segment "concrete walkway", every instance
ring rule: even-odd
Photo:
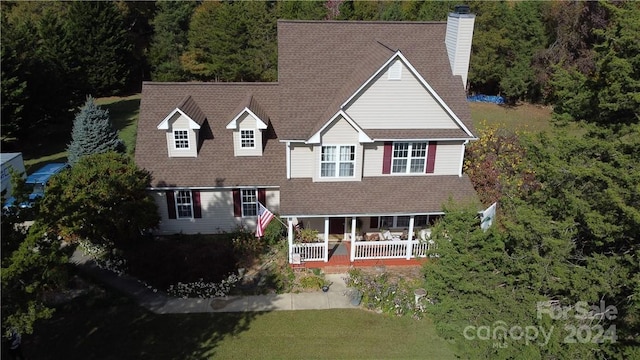
[[[119,275],[107,270],[100,269],[90,257],[84,255],[80,250],[76,250],[69,262],[74,264],[82,271],[108,285],[130,296],[142,306],[152,312],[159,314],[222,312],[266,311],[357,308],[351,304],[344,279],[345,274],[325,274],[326,279],[332,283],[328,292],[295,293],[249,296],[229,296],[225,298],[214,298],[210,299],[190,298],[186,299],[170,297],[163,293],[153,291],[145,286],[136,279],[125,275]]]

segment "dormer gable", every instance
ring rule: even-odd
[[[361,143],[369,143],[373,142],[373,139],[369,137],[361,127],[347,115],[344,111],[340,110],[331,118],[316,132],[308,139],[304,143],[311,144],[320,144],[322,135],[328,127],[336,121],[342,118],[350,124],[358,133],[358,141]]]
[[[265,111],[262,109],[253,95],[249,94],[234,113],[234,118],[226,125],[226,129],[233,130],[234,156],[262,156],[263,146],[265,137],[264,135],[268,127],[269,119]]]
[[[169,157],[197,157],[199,134],[202,125],[206,120],[205,116],[191,96],[188,96],[156,126],[158,130],[164,130],[166,133],[166,138],[167,152]]]

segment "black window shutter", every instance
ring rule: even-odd
[[[201,202],[200,197],[200,191],[192,191],[193,208],[194,212],[194,218],[202,218]]]
[[[175,202],[174,191],[170,190],[168,190],[164,193],[166,193],[167,207],[169,219],[176,219],[176,213]]]

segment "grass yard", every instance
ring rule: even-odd
[[[514,130],[524,130],[534,132],[548,131],[552,129],[551,121],[552,108],[544,106],[529,104],[523,104],[515,106],[507,106],[488,103],[483,103],[475,102],[470,104],[472,118],[476,128],[481,128],[484,121],[488,125],[492,125],[496,124]]]
[[[23,337],[23,350],[27,359],[202,359],[383,359],[453,359],[454,355],[446,341],[436,336],[433,324],[427,319],[419,321],[408,318],[397,318],[356,309],[304,311],[285,311],[254,313],[220,313],[157,315],[144,310],[126,298],[107,292],[94,291],[93,295],[77,299],[58,310],[52,319],[43,322],[36,326],[35,335]]]
[[[126,146],[127,153],[133,155],[135,147],[135,140],[140,102],[140,93],[125,97],[113,97],[96,99],[96,103],[104,109],[109,110],[110,115],[113,127],[118,132],[119,136]],[[66,148],[71,138],[70,129],[64,133],[48,134],[44,134],[37,136],[21,149],[24,157],[27,173],[31,173],[38,168],[48,163],[55,162],[66,162],[67,156]]]

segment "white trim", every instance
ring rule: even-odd
[[[358,146],[353,144],[323,144],[319,146],[318,173],[318,179],[350,179],[355,178],[356,174],[357,164],[357,152]],[[328,161],[322,161],[322,151],[324,147],[332,147],[336,149],[335,155],[336,159],[332,162]],[[334,163],[336,166],[334,176],[322,176],[322,163]],[[349,176],[340,176],[340,163],[353,163],[353,175]],[[342,147],[352,147],[354,151],[350,154],[352,154],[354,158],[353,160],[343,161],[341,159],[341,151],[340,151]]]
[[[247,113],[255,119],[256,121],[257,128],[261,130],[267,129],[267,124],[247,107],[245,107],[240,113],[233,118],[231,122],[226,125],[226,129],[237,129],[238,127],[237,120],[245,113]]]
[[[287,179],[291,179],[291,142],[289,141],[286,142],[286,147],[285,151],[286,155],[286,177]]]
[[[361,213],[337,214],[299,214],[295,215],[291,214],[281,214],[281,217],[302,218],[323,218],[328,217],[333,218],[354,217],[369,217],[392,216],[409,216],[432,215],[444,215],[445,213],[441,211],[437,212],[417,213],[406,213],[380,214]],[[483,212],[479,209],[479,213]]]
[[[256,147],[256,138],[255,129],[239,129],[239,140],[240,150],[247,149],[255,149]],[[243,139],[242,134],[244,132],[251,132],[251,138],[249,139]],[[251,146],[243,146],[243,140],[251,140],[251,141],[253,145]]]
[[[180,129],[173,129],[172,131],[172,135],[173,149],[179,151],[190,150],[190,143],[191,143],[189,131],[188,129],[184,129],[178,128]],[[176,132],[179,132],[178,131],[182,132],[186,132],[186,138],[187,146],[185,147],[177,147],[176,141],[183,141],[186,139],[176,139]]]
[[[256,188],[246,188],[242,189],[239,189],[240,193],[241,218],[256,218],[258,215],[258,189]],[[255,197],[255,203],[253,204],[255,207],[255,214],[253,215],[245,215],[245,209],[244,205],[246,204],[250,206],[251,202],[245,202],[244,199],[243,194],[244,196],[243,191],[247,191],[250,190],[254,191]]]
[[[168,130],[169,128],[169,121],[176,113],[180,113],[182,116],[186,117],[189,121],[189,129],[199,130],[201,126],[197,124],[194,120],[181,110],[178,108],[176,108],[165,117],[157,127],[158,130]]]
[[[252,189],[262,188],[269,189],[279,189],[279,186],[269,185],[257,185],[253,186],[224,186],[220,187],[194,186],[157,187],[147,187],[146,190],[151,191],[181,190],[215,190]]]
[[[465,141],[465,142],[477,140],[480,138],[414,138],[410,139],[386,138],[388,139],[382,138],[375,138],[374,141],[377,142],[413,142],[436,141]]]
[[[194,219],[193,194],[191,190],[174,190],[174,206],[176,215],[176,219],[174,220],[190,220]],[[190,211],[191,215],[188,217],[181,217],[180,214],[178,207],[178,193],[181,192],[185,192],[189,194],[189,201]]]
[[[307,140],[303,142],[306,144],[320,144],[321,140],[320,139],[321,133],[330,125],[341,115],[349,124],[355,128],[359,135],[359,139],[358,139],[360,143],[372,143],[373,141],[355,121],[348,116],[343,110],[340,110],[335,114],[314,134]]]
[[[468,140],[463,143],[463,145],[461,151],[460,161],[459,166],[459,171],[458,176],[461,177],[462,177],[462,173],[464,162],[464,158],[466,146],[469,141]]]
[[[475,137],[458,117],[449,107],[435,91],[409,62],[400,51],[398,51],[388,60],[366,81],[354,92],[355,93],[343,103],[340,108],[343,109],[357,96],[361,94],[368,85],[381,73],[386,69],[389,64],[397,58],[400,59],[411,72],[426,89],[435,100],[460,127],[471,137]]]
[[[396,175],[407,174],[425,174],[426,172],[428,155],[429,141],[418,141],[414,142],[404,141],[396,141],[392,143],[391,164],[390,174]],[[400,157],[395,157],[395,146],[398,144],[408,144],[406,158]],[[423,157],[412,157],[413,145],[417,143],[426,145],[425,146],[424,150],[425,154]],[[413,159],[420,159],[424,160],[424,164],[421,170],[417,172],[412,172],[411,169],[412,165],[411,163]],[[403,172],[393,172],[394,164],[394,160],[400,160],[405,159],[406,161],[405,168]]]

